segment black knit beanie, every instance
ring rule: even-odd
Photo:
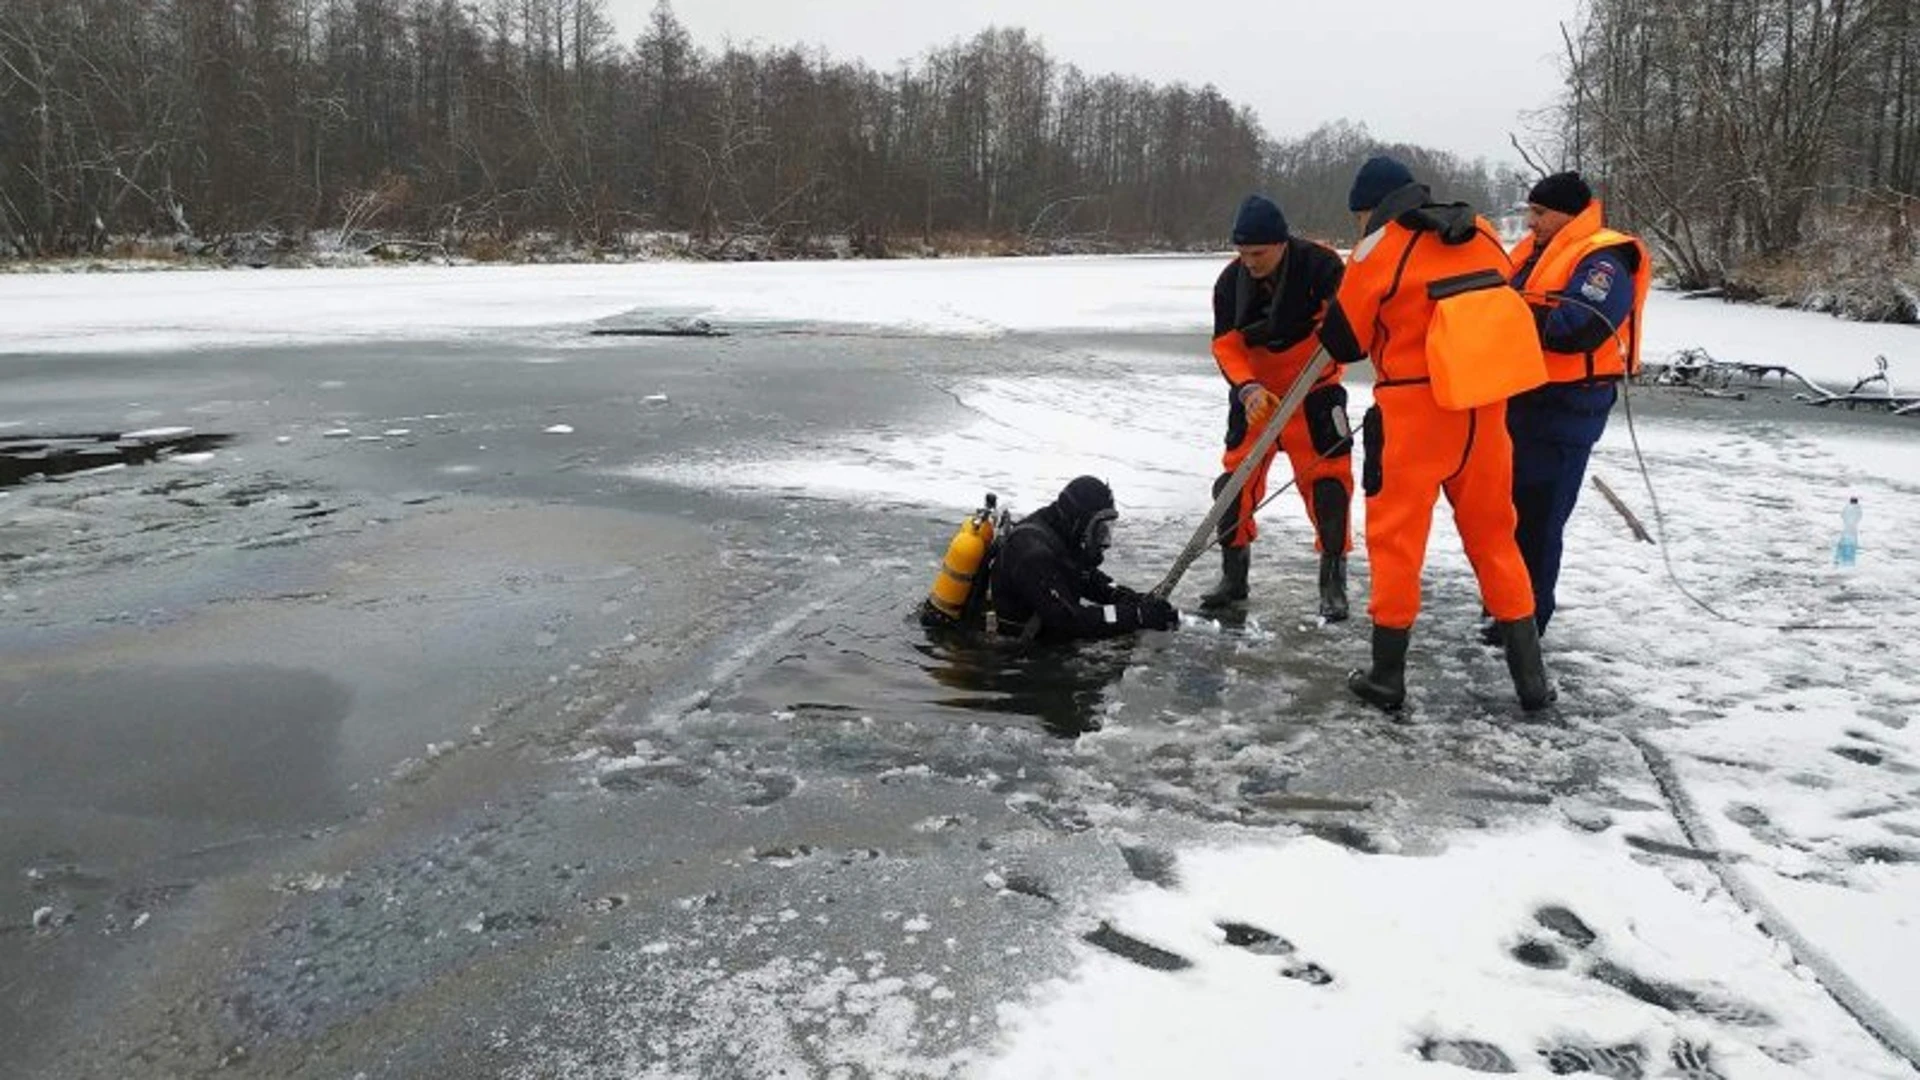
[[[1528,192],[1527,200],[1530,204],[1576,216],[1586,209],[1592,201],[1593,195],[1590,187],[1577,171],[1564,171],[1544,177]]]
[[[1239,207],[1232,233],[1232,244],[1237,245],[1261,245],[1285,243],[1290,235],[1287,223],[1279,205],[1258,193],[1247,197]]]

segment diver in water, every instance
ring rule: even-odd
[[[1172,630],[1178,625],[1178,612],[1167,600],[1115,584],[1099,567],[1111,542],[1117,512],[1112,492],[1104,482],[1092,476],[1079,476],[1066,485],[1054,502],[1018,522],[1002,536],[990,573],[991,591],[996,620],[1002,634],[1056,641],[1113,637],[1143,630]]]

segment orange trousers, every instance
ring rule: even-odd
[[[1346,390],[1339,384],[1337,371],[1315,386],[1283,427],[1278,442],[1254,468],[1232,511],[1221,520],[1220,533],[1224,547],[1247,546],[1259,535],[1253,511],[1265,499],[1267,475],[1277,451],[1286,451],[1310,525],[1315,529],[1315,550],[1325,550],[1331,529],[1339,534],[1338,548],[1343,555],[1351,549],[1350,508],[1353,485],[1351,443],[1347,436]],[[1223,473],[1215,485],[1216,492],[1223,488],[1227,478],[1248,456],[1259,432],[1250,425],[1237,398],[1230,396],[1227,448],[1222,458]],[[1321,494],[1320,481],[1332,481],[1340,485],[1337,513],[1328,504],[1332,493]],[[1284,395],[1288,386],[1267,387],[1277,395]]]
[[[1451,505],[1463,546],[1475,573],[1485,609],[1501,622],[1531,617],[1535,607],[1528,572],[1515,539],[1516,512],[1512,503],[1513,452],[1505,421],[1506,402],[1455,412],[1440,408],[1426,384],[1375,387],[1376,404],[1363,421],[1366,534],[1371,584],[1369,612],[1375,626],[1411,629],[1421,606],[1421,577],[1436,501],[1443,492]]]

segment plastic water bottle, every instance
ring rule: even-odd
[[[1842,530],[1836,546],[1834,560],[1836,565],[1846,567],[1855,565],[1858,548],[1858,526],[1863,513],[1858,497],[1850,497],[1842,512]]]

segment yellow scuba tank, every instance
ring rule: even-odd
[[[988,492],[983,507],[963,522],[950,543],[921,612],[923,622],[962,622],[967,615],[976,589],[985,587],[981,572],[995,535],[995,511],[998,497]]]

